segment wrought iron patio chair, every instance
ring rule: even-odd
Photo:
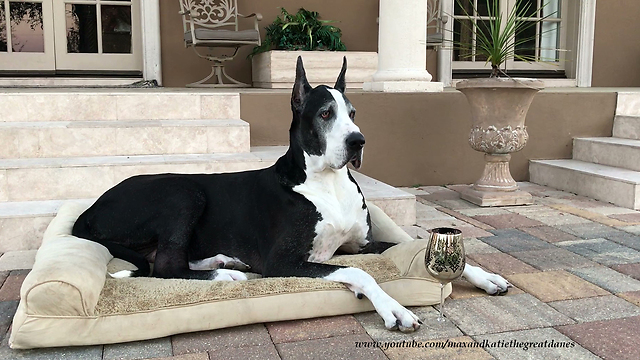
[[[238,13],[237,0],[179,0],[181,8],[180,14],[182,15],[185,47],[191,47],[198,56],[212,62],[212,69],[210,74],[202,80],[187,85],[187,87],[222,87],[227,86],[238,87],[251,86],[231,78],[225,71],[224,62],[232,60],[237,54],[240,47],[247,45],[259,46],[261,42],[258,25],[258,21],[262,20],[262,15],[258,13],[243,15]],[[254,18],[254,29],[239,30],[238,23],[238,18]],[[233,55],[213,55],[214,48],[234,48]],[[217,82],[207,83],[213,76]],[[230,80],[230,84],[223,82],[223,78]]]

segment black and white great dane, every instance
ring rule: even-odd
[[[79,217],[73,228],[73,235],[101,243],[116,257],[129,261],[138,268],[134,271],[119,271],[113,277],[150,276],[150,262],[154,262],[153,277],[235,281],[248,279],[243,272],[249,270],[265,277],[315,277],[343,283],[359,297],[366,296],[383,319],[386,328],[412,332],[420,327],[420,319],[383,291],[369,274],[357,268],[323,264],[338,251],[345,253],[378,253],[395,244],[376,242],[372,237],[370,217],[362,192],[346,166],[349,162],[357,169],[361,166],[365,139],[354,121],[356,111],[345,95],[346,57],[334,88],[323,85],[313,88],[308,83],[302,61],[298,58],[291,103],[293,118],[290,128],[290,145],[288,150],[273,166],[259,170],[221,174],[165,174],[133,176],[110,189]],[[468,265],[463,273],[470,282],[492,294],[507,291],[508,283],[501,277]]]

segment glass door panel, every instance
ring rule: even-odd
[[[0,0],[0,71],[43,70],[55,70],[55,63],[52,6],[51,0],[42,0],[24,1]]]

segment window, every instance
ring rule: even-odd
[[[498,5],[504,20],[514,7],[522,9],[528,6],[529,11],[521,21],[537,21],[546,17],[542,22],[528,28],[523,32],[515,35],[513,41],[529,39],[516,47],[516,54],[522,55],[528,58],[535,58],[536,62],[528,62],[515,59],[508,60],[505,65],[507,70],[516,71],[555,72],[564,76],[565,64],[565,27],[566,23],[564,15],[566,11],[562,4],[568,1],[551,0],[454,0],[453,11],[453,42],[459,42],[475,44],[471,21],[477,23],[480,27],[487,26],[493,18],[488,16],[493,6]],[[486,64],[486,57],[479,55],[469,49],[457,49],[453,50],[453,62],[452,67],[455,73],[490,70],[490,64]]]

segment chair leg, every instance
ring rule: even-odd
[[[203,79],[193,83],[187,84],[186,87],[251,87],[251,85],[238,81],[232,78],[226,73],[223,62],[219,61],[212,60],[212,68],[211,72],[208,76]],[[217,82],[207,83],[207,81],[214,77],[215,75]],[[224,83],[223,79],[231,80],[231,83]]]

